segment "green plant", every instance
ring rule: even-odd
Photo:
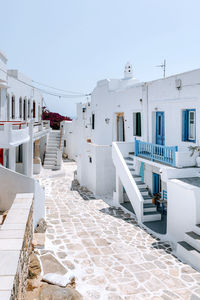
[[[200,146],[190,146],[187,148],[191,151],[191,155],[189,156],[193,156],[195,152],[199,152],[199,157],[200,155]]]

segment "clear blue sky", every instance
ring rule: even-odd
[[[167,61],[167,75],[186,71],[200,67],[200,0],[194,0],[70,0],[2,0],[0,4],[1,13],[0,22],[0,49],[5,52],[8,58],[8,68],[17,68],[33,79],[50,85],[69,90],[87,93],[92,91],[97,81],[104,78],[119,78],[123,76],[124,64],[128,61],[132,62],[134,69],[134,76],[142,81],[152,80],[162,76],[162,70],[153,66],[162,62],[165,57]],[[52,111],[56,111],[71,116],[75,116],[75,103],[85,99],[67,100],[45,96],[45,100]]]

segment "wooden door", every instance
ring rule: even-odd
[[[118,113],[117,116],[117,141],[125,141],[125,137],[124,122],[124,114],[122,113]]]

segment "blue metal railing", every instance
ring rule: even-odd
[[[176,146],[167,146],[159,145],[141,141],[136,139],[135,140],[135,156],[139,156],[148,158],[152,160],[153,161],[158,161],[174,166],[176,166],[175,154],[178,150],[178,147]]]

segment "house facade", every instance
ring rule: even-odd
[[[32,86],[32,80],[19,71],[17,70],[7,70],[7,57],[2,53],[0,53],[0,164],[12,170],[31,177],[34,173],[36,174],[40,172],[42,162],[44,157],[45,147],[50,130],[49,122],[45,122],[41,120],[41,116],[43,104],[43,98],[41,93]]]
[[[192,232],[199,234],[200,212],[199,198],[200,194],[200,169],[197,164],[198,151],[192,155],[189,147],[199,146],[200,134],[198,123],[200,102],[200,69],[195,70],[149,82],[140,82],[133,78],[132,66],[128,63],[125,67],[124,79],[107,79],[99,81],[92,93],[90,102],[78,105],[77,119],[65,124],[66,132],[65,136],[66,152],[69,157],[77,161],[77,178],[82,185],[93,191],[95,195],[113,197],[113,204],[122,206],[135,214],[140,224],[163,239],[167,239],[176,242],[182,241],[193,247],[197,246],[188,234]],[[187,249],[182,246],[186,244],[178,244],[177,250],[181,256]],[[67,145],[77,155],[73,156],[67,149]],[[74,143],[74,138],[79,143]]]

